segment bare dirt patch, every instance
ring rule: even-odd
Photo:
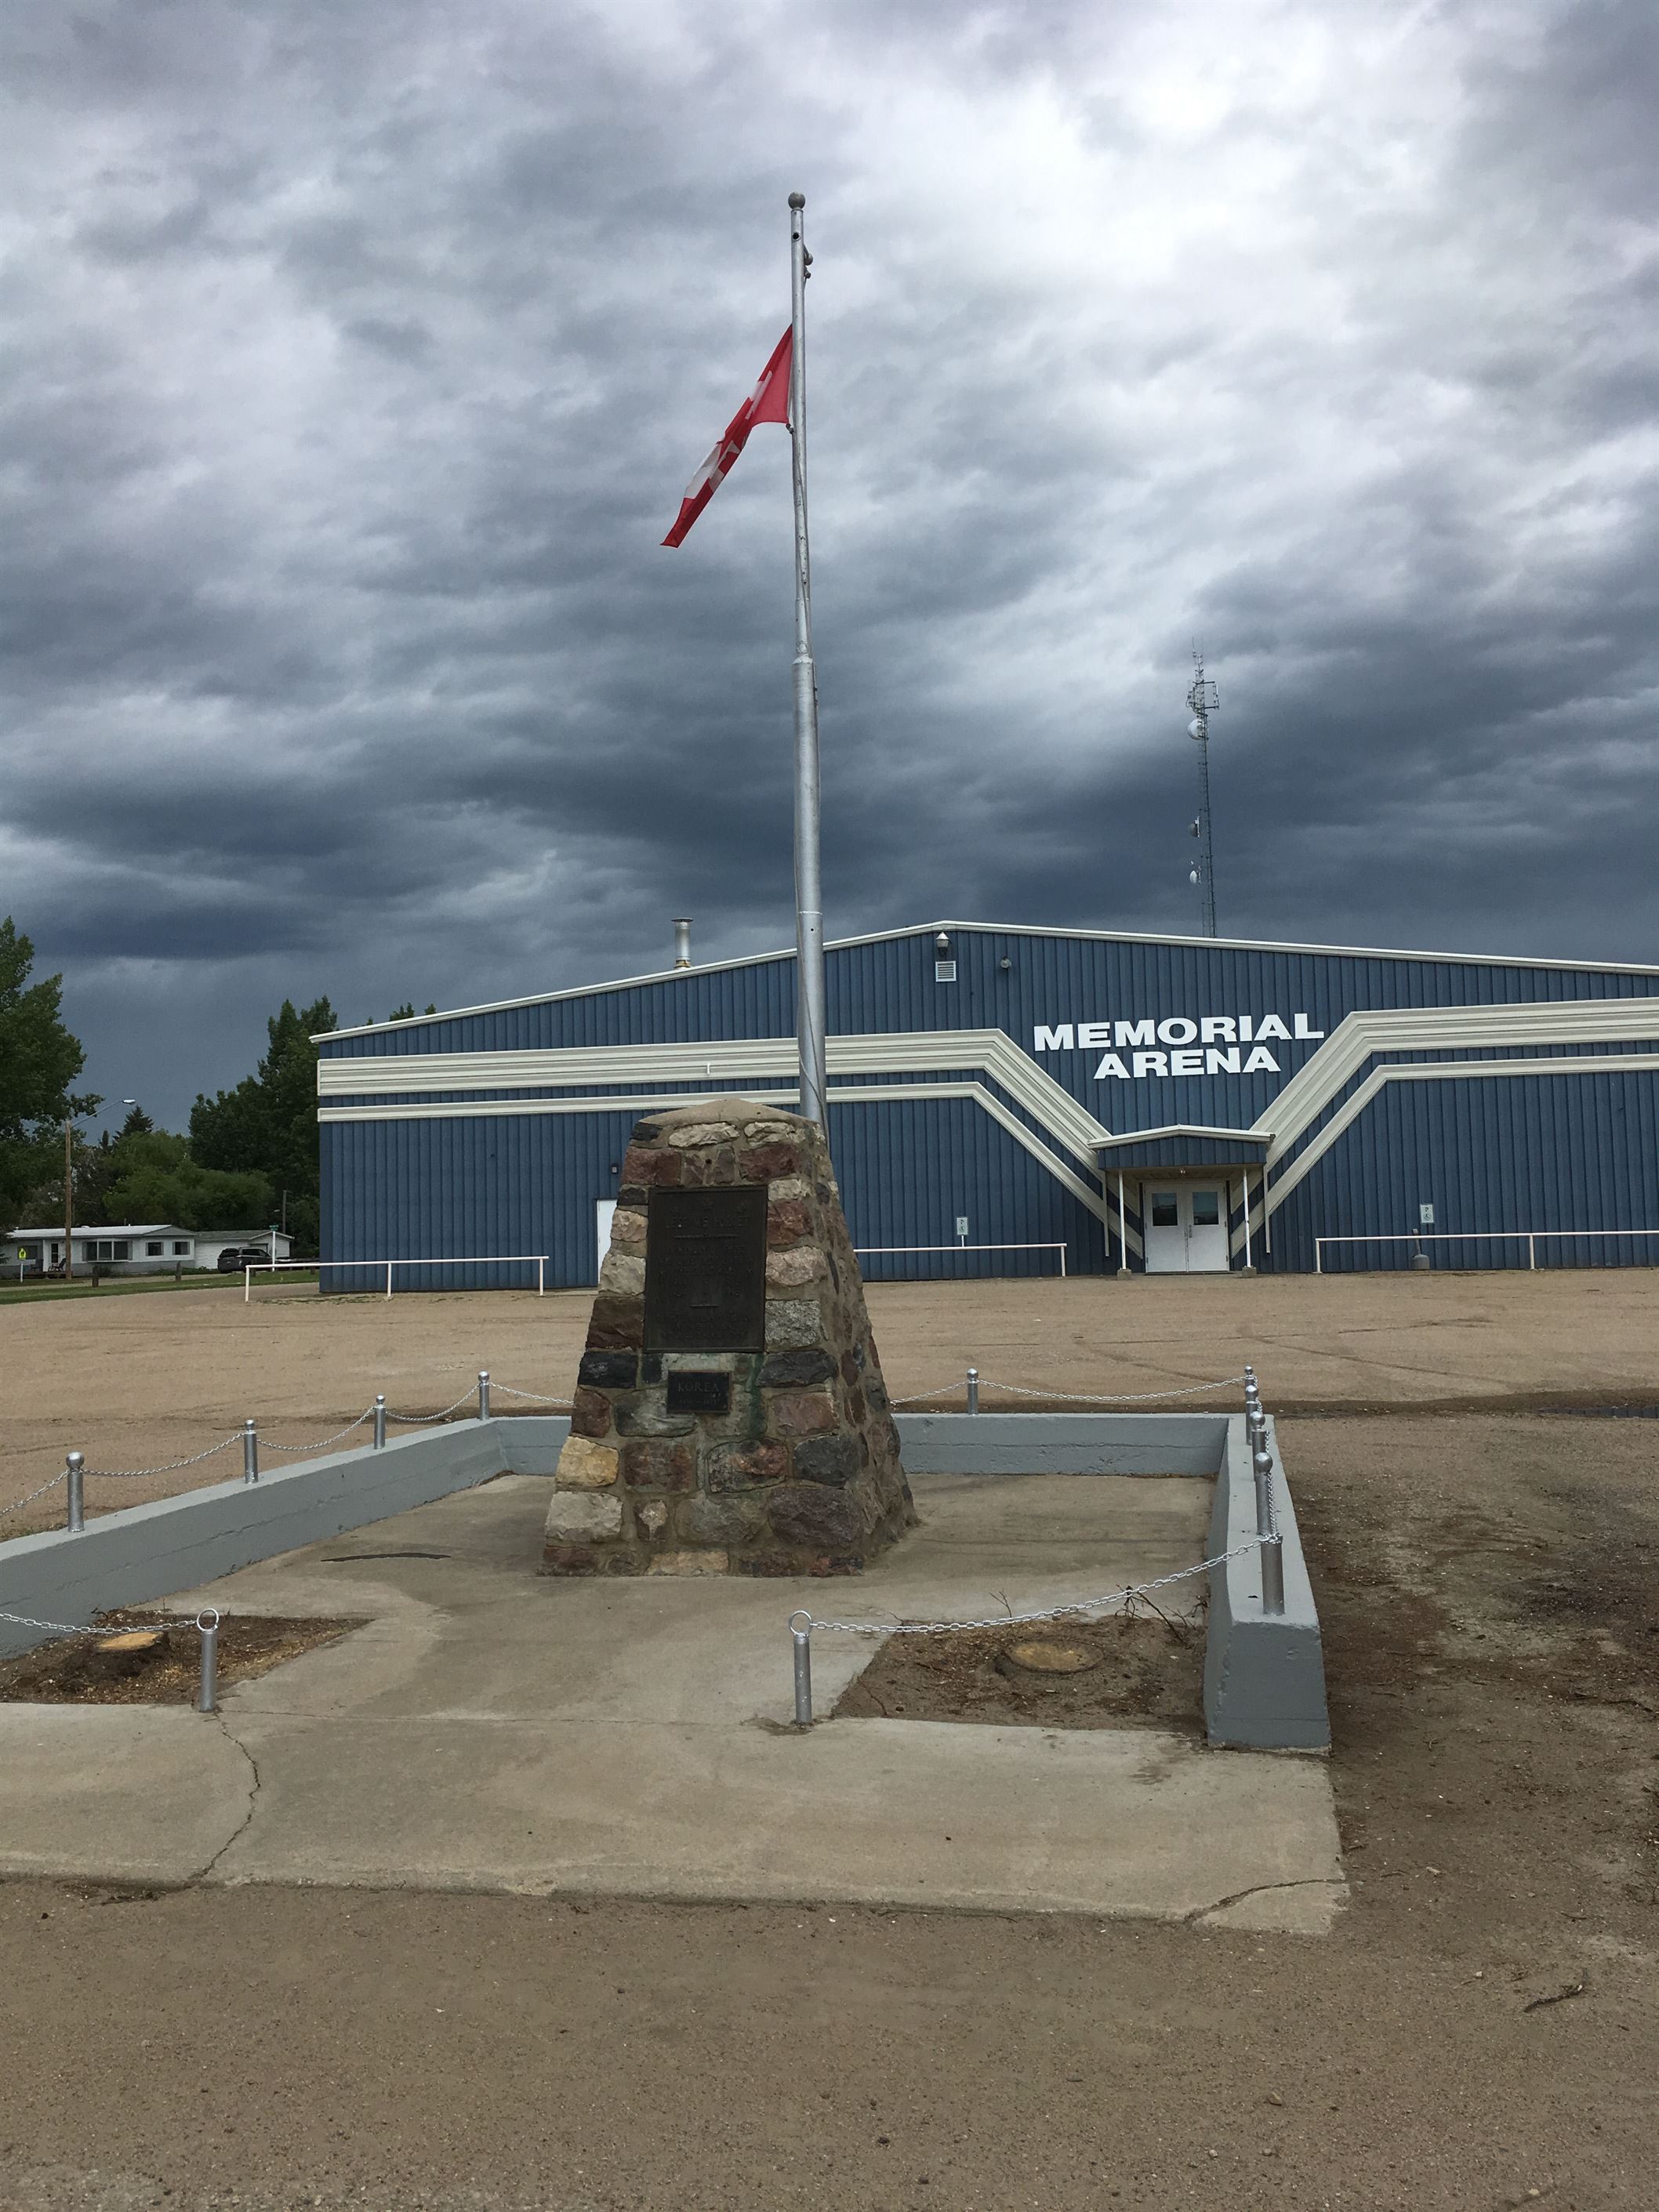
[[[835,1717],[880,1717],[1087,1729],[1142,1726],[1200,1731],[1202,1727],[1203,1626],[1124,1614],[1103,1621],[1042,1631],[1028,1626],[935,1636],[892,1637],[835,1707]],[[1035,1641],[1076,1652],[1084,1663],[1073,1671],[1048,1672],[1021,1662],[1021,1649]]]
[[[192,1623],[182,1620],[154,1640],[135,1644],[125,1632],[155,1621],[155,1614],[136,1611],[106,1615],[98,1622],[100,1635],[58,1639],[0,1663],[0,1702],[118,1705],[191,1703],[199,1686],[200,1638]],[[361,1618],[295,1619],[228,1615],[220,1623],[217,1667],[221,1686],[261,1677],[284,1663],[366,1625]],[[101,1649],[103,1642],[118,1640],[125,1648]]]

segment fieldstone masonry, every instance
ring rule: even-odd
[[[557,1575],[734,1572],[765,1576],[854,1573],[915,1522],[856,1264],[823,1135],[815,1125],[775,1108],[728,1097],[655,1115],[636,1124],[623,1164],[615,1216],[546,1524],[544,1567]],[[765,1191],[759,1199],[678,1202],[663,1193]],[[686,1346],[701,1328],[740,1340]]]

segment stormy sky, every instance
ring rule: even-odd
[[[659,547],[692,469],[746,392],[787,319],[787,191],[808,194],[811,492],[830,933],[955,917],[1188,932],[1196,763],[1183,702],[1195,636],[1221,689],[1212,732],[1218,921],[1224,934],[1655,960],[1656,462],[1659,21],[1648,0],[1480,0],[1332,9],[1322,0],[834,0],[813,8],[773,0],[88,0],[1,16],[0,896],[64,986],[93,1086],[179,1126],[193,1096],[250,1068],[275,1004],[328,994],[348,1023],[660,967],[681,912],[705,958],[790,942],[790,520],[786,434],[763,428],[680,551]]]

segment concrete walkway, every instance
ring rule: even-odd
[[[149,1882],[237,1881],[864,1903],[1139,1915],[1310,1933],[1328,1927],[1344,1893],[1328,1778],[1319,1761],[1210,1752],[1199,1738],[1140,1729],[1079,1731],[851,1718],[793,1731],[787,1614],[801,1603],[828,1617],[974,1617],[1074,1598],[1165,1571],[1200,1557],[1210,1486],[1200,1480],[1060,1477],[923,1478],[915,1485],[926,1525],[862,1579],[810,1584],[718,1580],[563,1581],[536,1574],[547,1482],[511,1476],[184,1594],[174,1608],[368,1617],[364,1630],[226,1692],[216,1720],[179,1709],[0,1705],[0,1870]],[[813,1643],[817,1711],[823,1715],[878,1648],[872,1641],[820,1634]]]

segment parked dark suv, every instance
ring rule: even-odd
[[[261,1245],[228,1248],[221,1252],[216,1263],[218,1272],[225,1273],[239,1272],[249,1266],[270,1264],[271,1255],[268,1247]]]

